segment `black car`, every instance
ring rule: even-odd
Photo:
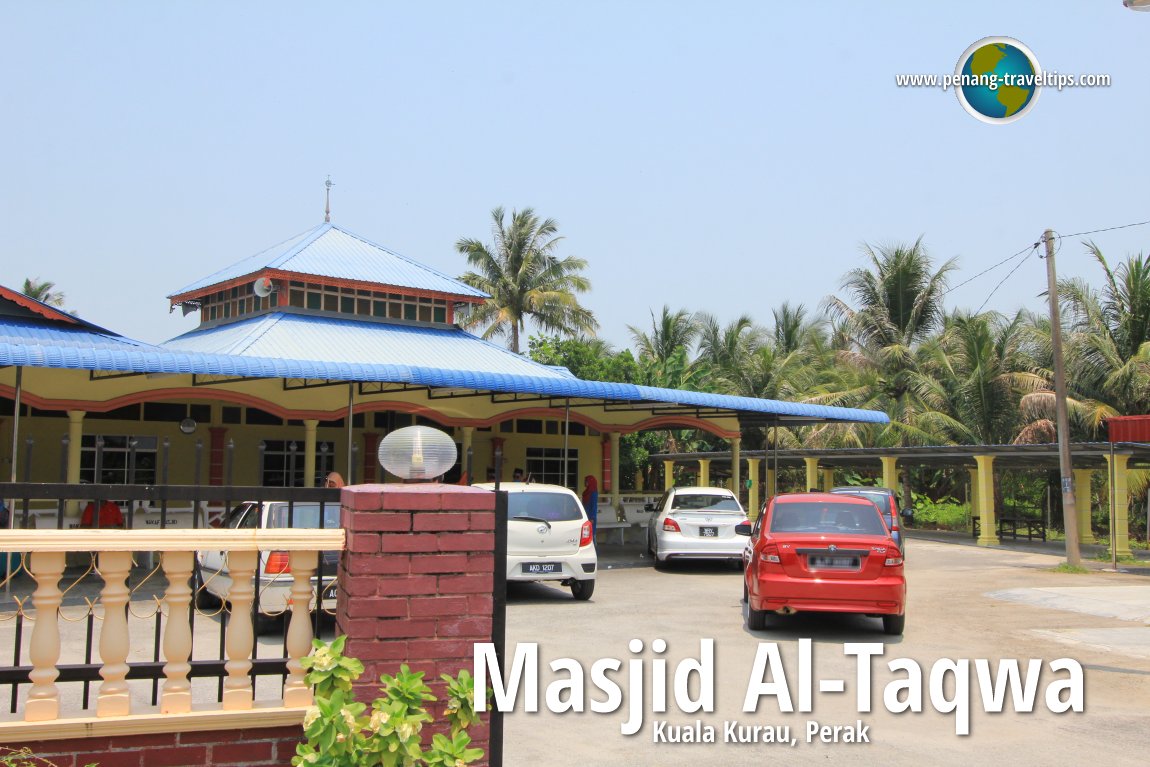
[[[909,519],[913,518],[913,509],[908,509],[900,514],[897,493],[890,488],[870,486],[843,486],[832,488],[829,492],[836,494],[844,494],[861,496],[873,502],[879,509],[887,523],[895,542],[901,551],[905,552],[905,548],[900,523],[900,517],[904,516]]]

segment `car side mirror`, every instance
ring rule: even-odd
[[[735,526],[734,531],[736,535],[750,536],[752,532],[752,524],[748,522],[744,522]]]
[[[915,513],[915,508],[907,508],[902,510],[901,515],[903,519],[913,520]]]

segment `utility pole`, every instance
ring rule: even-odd
[[[1081,566],[1075,496],[1069,442],[1069,430],[1066,387],[1055,267],[1054,234],[1049,228],[1044,234],[1047,274],[1055,389],[1056,421],[1066,546],[1067,565]]]

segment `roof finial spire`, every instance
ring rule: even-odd
[[[324,223],[330,223],[330,191],[333,185],[334,185],[329,175],[326,180],[325,185],[326,189],[325,194],[325,216]]]

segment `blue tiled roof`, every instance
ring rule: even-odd
[[[487,294],[447,275],[330,224],[325,223],[175,291],[168,298],[194,292],[214,285],[257,273],[264,269],[274,269],[313,276],[352,280],[475,298],[486,298]]]
[[[569,381],[570,376],[453,327],[426,327],[366,321],[347,318],[278,312],[188,333],[161,344],[169,351],[240,355],[252,357],[307,360],[318,363],[360,364],[366,361],[390,362],[421,369],[441,369],[446,365],[459,372],[521,376]]]
[[[804,404],[577,379],[565,370],[541,365],[456,329],[403,326],[323,317],[287,315],[278,313],[186,334],[157,346],[86,328],[48,325],[40,321],[0,318],[0,366],[14,365],[47,368],[111,371],[130,373],[174,373],[261,378],[295,378],[340,381],[402,383],[420,386],[541,395],[634,403],[666,404],[806,419],[887,423],[890,419],[882,412]]]

